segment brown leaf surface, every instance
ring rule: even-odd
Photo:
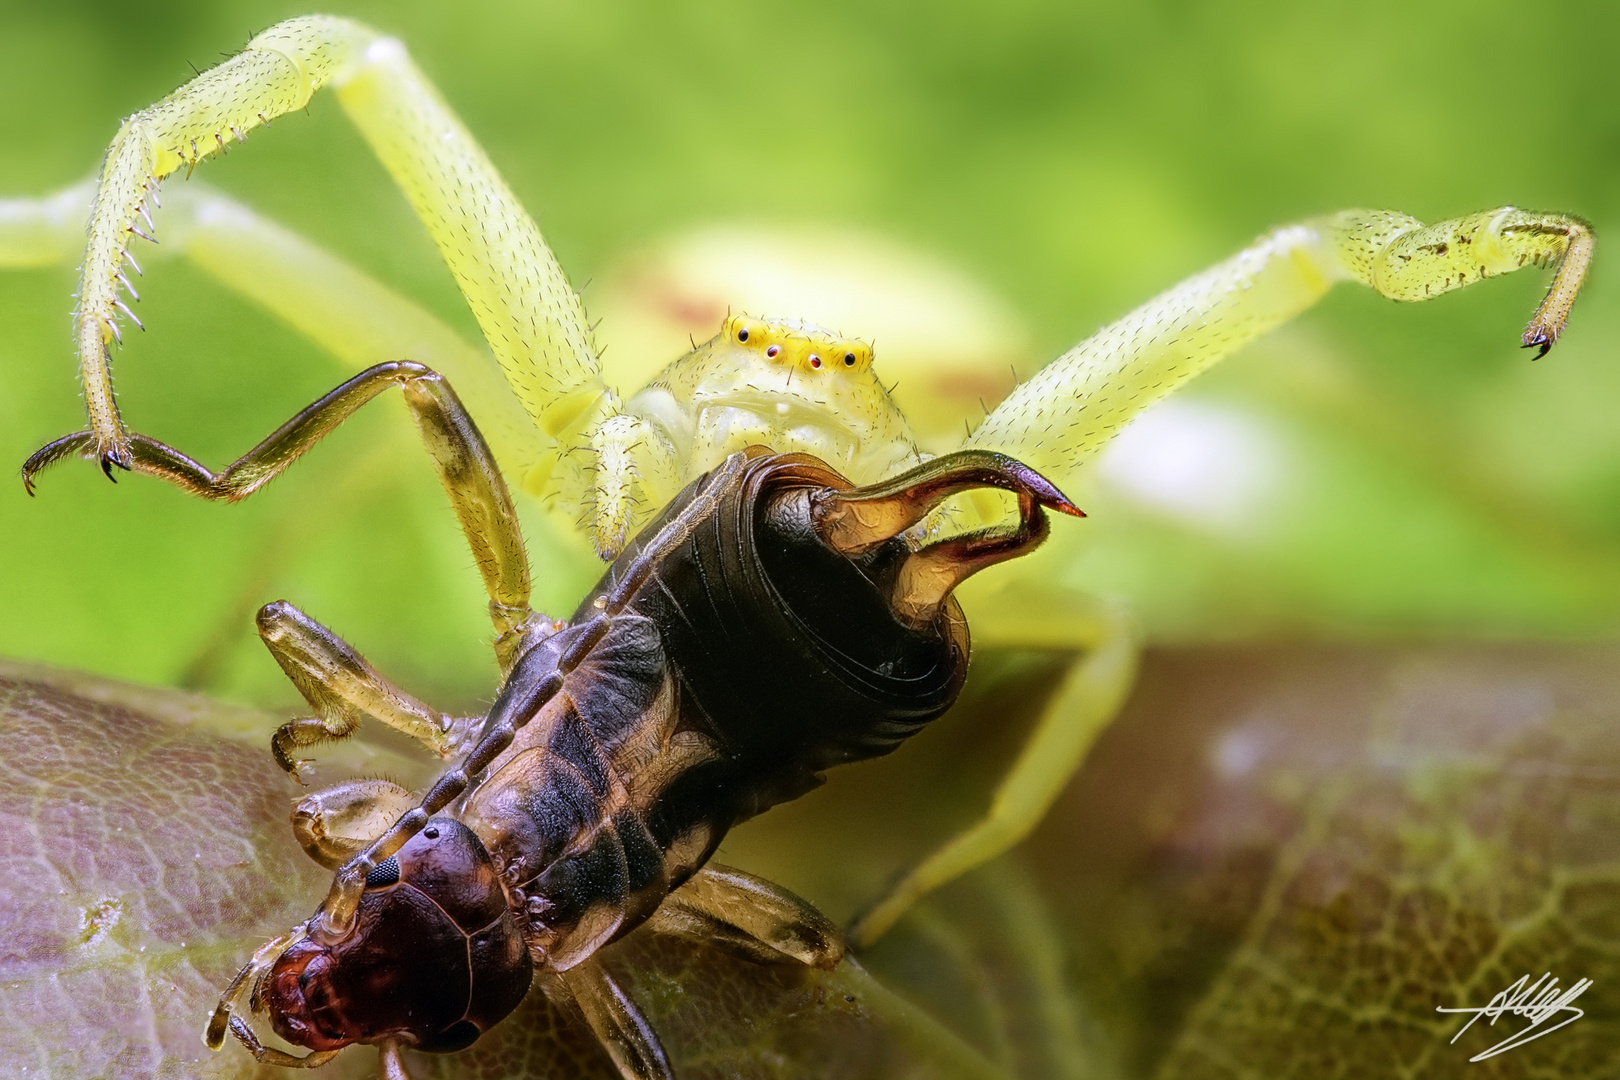
[[[1620,657],[1613,648],[1334,649],[1190,649],[1152,655],[1138,694],[1024,857],[1039,865],[1043,891],[1055,898],[1084,998],[1106,1017],[1127,1074],[1170,1078],[1615,1076],[1620,1073]],[[1436,1007],[1480,1006],[1521,976],[1551,971],[1566,987],[1585,976],[1595,983],[1576,1003],[1587,1016],[1564,1029],[1475,1065],[1468,1060],[1526,1025],[1518,1018],[1477,1024],[1452,1045],[1465,1017],[1435,1013]]]
[[[1113,1077],[1608,1076],[1620,1071],[1620,653],[1592,647],[1361,649],[1353,647],[1183,648],[1150,652],[1140,689],[1037,835],[1017,853],[939,893],[870,954],[830,975],[754,965],[717,951],[647,934],[632,935],[608,957],[658,1027],[682,1077]],[[199,1029],[220,988],[259,940],[308,914],[328,881],[292,844],[284,819],[294,793],[263,751],[275,719],[181,695],[15,668],[0,668],[1,773],[11,823],[0,842],[0,1035],[11,1075],[236,1076],[251,1074],[245,1054],[204,1050]],[[1056,670],[1047,660],[984,657],[960,710],[891,760],[843,771],[825,788],[740,829],[723,857],[784,881],[842,918],[891,871],[971,817]],[[417,1076],[611,1077],[591,1038],[536,997],[467,1054],[412,1063]],[[1524,1025],[1512,1017],[1448,1043],[1463,1021],[1434,1007],[1482,1004],[1522,974],[1595,981],[1577,1003],[1588,1015],[1567,1028],[1477,1065],[1467,1059]],[[409,775],[409,762],[384,748],[328,756],[328,769]],[[368,1074],[375,1058],[353,1050],[323,1075]]]

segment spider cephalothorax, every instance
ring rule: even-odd
[[[871,345],[802,320],[730,315],[717,334],[672,363],[620,407],[613,395],[604,395],[578,435],[580,448],[557,477],[564,493],[590,507],[587,516],[599,554],[615,556],[632,529],[639,527],[686,483],[748,445],[767,445],[781,452],[807,452],[831,464],[857,483],[873,482],[923,460],[905,420],[873,369]]]

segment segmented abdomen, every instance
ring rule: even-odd
[[[514,900],[527,914],[531,952],[563,971],[651,915],[663,898],[706,859],[718,835],[705,823],[675,822],[657,810],[667,788],[714,755],[712,741],[693,731],[679,731],[679,699],[656,626],[644,617],[627,613],[615,619],[603,640],[566,679],[562,691],[525,727],[470,798],[462,816],[486,844]],[[520,664],[512,680],[532,678],[564,648],[571,633],[566,631]]]

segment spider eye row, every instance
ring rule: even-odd
[[[835,358],[841,354],[845,369],[854,369],[862,365],[863,352],[853,349],[840,353],[836,350],[846,343],[835,340],[840,336],[809,324],[791,321],[776,328],[782,333],[797,337],[794,331],[809,332],[812,340],[818,337],[832,337],[832,341],[824,342],[834,350],[830,358],[822,353],[789,352],[789,358],[812,369],[822,369],[830,363],[836,364]],[[731,322],[729,332],[733,340],[742,345],[753,341],[765,346],[764,355],[773,361],[783,356],[785,346],[771,340],[774,323],[767,319],[763,331],[756,321],[743,316]],[[744,325],[745,320],[755,325]],[[759,339],[762,332],[765,339]]]

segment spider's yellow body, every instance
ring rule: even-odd
[[[663,506],[689,481],[717,466],[728,455],[752,445],[768,445],[780,451],[810,453],[830,463],[858,485],[878,481],[922,460],[908,425],[873,370],[871,346],[799,319],[727,317],[719,334],[672,363],[626,402],[622,412],[597,422],[592,431],[582,433],[594,450],[594,489],[575,498],[592,508],[593,539],[600,555],[614,554],[648,511]]]

